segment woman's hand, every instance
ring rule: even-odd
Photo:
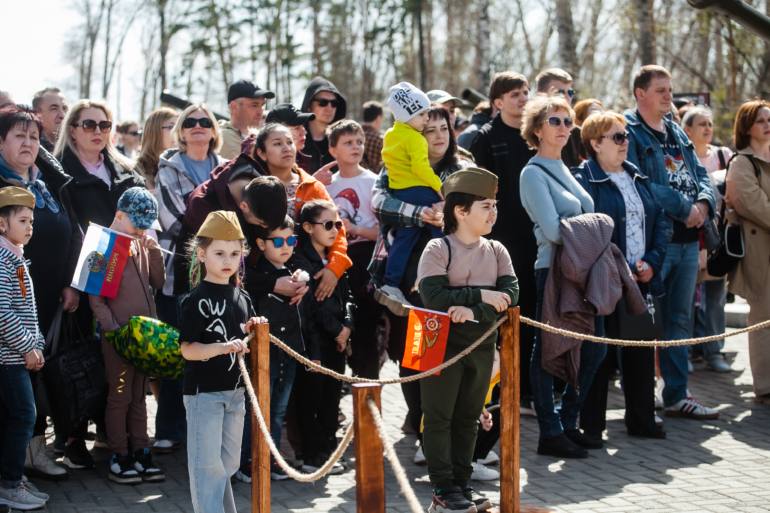
[[[427,208],[423,212],[422,219],[423,223],[430,224],[439,227],[443,227],[443,208],[444,202],[439,202]]]
[[[448,314],[452,322],[463,323],[469,320],[474,320],[474,315],[471,309],[466,307],[460,306],[453,306],[448,309],[447,315]]]
[[[639,282],[646,283],[652,279],[653,275],[653,271],[651,267],[648,263],[644,262],[644,269],[640,272],[637,268],[634,276],[635,280]]]
[[[320,182],[325,186],[331,185],[332,175],[331,168],[337,165],[336,160],[326,165],[321,168],[313,174],[313,177]]]
[[[290,305],[294,305],[299,303],[304,295],[308,290],[307,282],[301,281],[297,281],[300,271],[296,271],[291,277],[285,276],[276,280],[276,284],[274,288],[274,292],[284,296],[291,297]]]
[[[481,294],[482,302],[492,305],[496,310],[497,312],[501,312],[505,310],[509,307],[511,300],[507,294],[503,292],[482,289]]]
[[[491,415],[488,411],[484,410],[481,415],[479,419],[482,427],[485,431],[490,431],[493,426],[493,420]]]
[[[324,268],[315,275],[314,279],[320,280],[316,288],[316,298],[319,302],[331,296],[337,284],[338,280],[337,276],[332,271],[327,268]]]
[[[80,294],[78,290],[71,287],[64,287],[60,296],[60,302],[63,302],[63,311],[72,313],[76,311],[79,305]]]

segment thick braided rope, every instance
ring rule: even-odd
[[[284,459],[275,445],[262,413],[253,387],[251,382],[243,355],[238,356],[239,367],[251,400],[252,409],[258,421],[259,428],[279,466],[294,480],[302,482],[313,482],[326,475],[340,458],[350,443],[353,437],[354,431],[352,423],[348,428],[346,433],[342,441],[326,463],[314,473],[308,474],[298,472],[291,467]]]
[[[279,339],[270,334],[270,339],[273,343],[293,357],[301,363],[310,368],[339,380],[354,383],[365,383],[385,385],[390,384],[399,384],[419,380],[439,372],[452,365],[471,352],[483,342],[504,322],[508,319],[508,315],[504,314],[501,318],[476,341],[470,346],[454,357],[440,365],[427,371],[408,377],[386,380],[379,380],[347,376],[328,369],[304,357],[289,347]],[[251,332],[248,337],[250,339],[254,337],[255,332]]]
[[[417,498],[410,484],[406,473],[399,461],[392,443],[386,431],[385,425],[376,403],[372,397],[368,396],[366,401],[374,420],[378,434],[383,444],[385,454],[391,465],[397,480],[411,508],[413,513],[422,513],[423,511]]]
[[[719,340],[755,331],[766,328],[770,326],[770,320],[762,322],[750,327],[728,333],[704,337],[679,340],[665,341],[635,341],[604,338],[570,331],[561,329],[521,316],[520,321],[546,331],[573,338],[608,344],[613,344],[625,346],[643,346],[652,347],[656,346],[661,347],[686,345],[690,345]]]

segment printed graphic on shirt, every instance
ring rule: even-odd
[[[327,191],[338,208],[338,212],[341,219],[348,219],[351,224],[368,228],[378,225],[371,207],[372,188],[378,177],[369,171],[365,172],[353,178],[344,178],[336,174],[332,179],[332,183],[327,187]],[[367,239],[357,236],[352,236],[347,239],[349,243],[359,242]]]
[[[671,156],[667,151],[664,155],[669,181],[672,188],[683,195],[694,199],[697,195],[697,189],[695,184],[687,169],[681,154],[677,156]]]

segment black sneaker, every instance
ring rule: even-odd
[[[5,504],[0,504],[0,513],[11,513],[11,507]]]
[[[326,453],[321,453],[314,457],[306,460],[301,467],[301,471],[308,473],[314,473],[324,466],[329,457]],[[328,475],[337,475],[343,473],[345,469],[341,466],[339,462],[336,462],[329,471]]]
[[[579,429],[564,431],[564,435],[571,441],[576,444],[587,449],[599,449],[603,448],[603,441],[601,438],[597,439],[581,432]]]
[[[65,448],[64,457],[62,463],[73,469],[80,469],[93,468],[94,464],[93,458],[87,448],[84,439],[76,439]]]
[[[477,492],[470,486],[462,487],[462,492],[464,497],[475,505],[478,512],[486,511],[492,508],[492,504],[490,500],[484,496]]]
[[[114,454],[110,460],[109,479],[119,484],[140,484],[142,481],[142,477],[136,469],[134,468],[132,458],[127,455]]]
[[[277,462],[273,461],[271,465],[271,479],[276,481],[280,481],[290,479],[290,477]]]
[[[439,490],[435,490],[432,504],[428,510],[428,513],[458,512],[463,513],[477,513],[477,508],[475,504],[466,498],[461,488],[457,486],[449,486]]]
[[[538,443],[537,454],[553,456],[560,458],[588,458],[588,452],[582,447],[574,443],[563,434],[557,436],[544,439],[540,439]]]
[[[140,475],[143,481],[148,482],[161,482],[165,481],[165,475],[163,471],[154,464],[149,448],[145,448],[140,450],[135,451],[133,455],[133,467]]]
[[[252,474],[251,461],[247,462],[241,463],[239,470],[235,473],[234,477],[239,481],[246,483],[252,483]]]

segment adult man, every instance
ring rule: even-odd
[[[310,137],[306,140],[305,153],[310,156],[310,164],[307,172],[327,186],[331,183],[331,172],[325,171],[316,176],[316,172],[326,165],[334,161],[329,151],[328,139],[326,135],[326,128],[331,124],[346,117],[347,107],[345,99],[331,82],[321,77],[315,77],[309,84],[306,90],[301,109],[302,112],[315,114],[315,118],[307,122],[305,127]]]
[[[572,78],[570,74],[563,70],[558,68],[550,68],[538,74],[536,78],[537,88],[537,92],[554,95],[562,95],[571,106],[575,92],[572,88]],[[567,167],[575,167],[579,165],[582,159],[587,158],[581,139],[581,129],[574,124],[574,128],[571,132],[569,141],[562,151],[562,160]]]
[[[498,190],[497,197],[498,219],[489,236],[501,242],[510,253],[519,284],[521,314],[530,318],[536,313],[537,291],[534,270],[538,247],[534,232],[534,225],[522,204],[519,191],[519,180],[521,172],[536,151],[530,149],[521,134],[524,109],[528,101],[529,90],[527,78],[518,73],[508,71],[495,74],[491,83],[489,93],[490,102],[498,109],[499,115],[479,130],[470,148],[477,165],[498,175]],[[534,414],[532,392],[528,365],[521,365],[521,407],[523,413]],[[522,323],[521,328],[521,362],[530,361],[534,343],[535,329]]]
[[[715,212],[715,201],[706,169],[699,162],[692,144],[681,127],[671,120],[670,112],[673,96],[671,75],[664,67],[649,65],[639,69],[634,77],[633,89],[638,108],[626,110],[627,130],[630,134],[628,157],[652,183],[652,189],[666,212],[667,230],[667,251],[661,273],[667,291],[661,302],[667,340],[679,340],[689,338],[691,330],[692,302],[699,265],[699,231]],[[718,412],[699,403],[690,397],[687,390],[688,372],[688,352],[686,346],[660,347],[658,354],[661,373],[665,383],[663,395],[666,416],[675,416],[699,419],[716,419]]]
[[[10,92],[0,90],[0,108],[1,108],[8,105],[13,105],[13,100]]]
[[[499,111],[496,106],[487,101],[482,101],[476,105],[468,127],[457,137],[457,142],[460,147],[469,150],[474,139],[479,130],[486,124],[490,122],[497,116]]]
[[[239,80],[231,85],[228,90],[228,102],[232,117],[228,122],[220,121],[223,144],[219,154],[223,158],[231,160],[238,156],[241,152],[241,145],[244,139],[248,134],[249,128],[258,128],[261,123],[266,99],[276,98],[272,91],[262,89],[253,82],[246,80]]]
[[[374,101],[370,101],[363,104],[363,121],[362,125],[365,136],[365,142],[364,155],[360,165],[366,169],[378,175],[383,165],[381,155],[383,144],[383,137],[380,133],[383,119],[383,107],[381,103]]]
[[[50,87],[37,92],[33,97],[32,102],[33,109],[39,113],[43,126],[43,130],[40,139],[40,144],[48,151],[52,153],[58,137],[58,130],[69,108],[67,100],[58,88]]]

